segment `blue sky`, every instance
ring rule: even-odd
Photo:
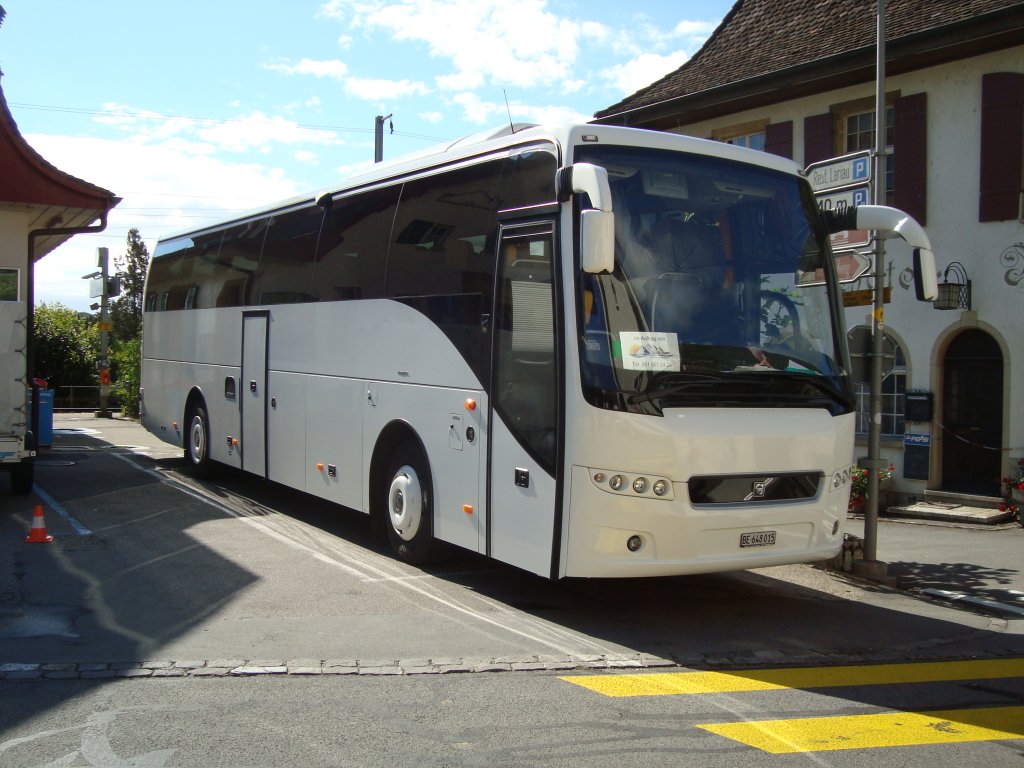
[[[91,301],[82,275],[92,271],[98,246],[123,254],[127,230],[137,228],[151,250],[161,235],[209,223],[300,193],[330,187],[373,161],[375,115],[392,114],[393,134],[385,130],[384,157],[390,159],[507,122],[549,122],[583,120],[679,67],[707,38],[731,7],[731,0],[621,2],[564,0],[290,0],[286,2],[215,0],[157,3],[144,0],[0,0],[8,15],[0,28],[0,65],[4,93],[22,135],[49,163],[123,197],[103,235],[77,236],[37,264],[36,299],[86,310]]]

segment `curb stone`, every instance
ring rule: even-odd
[[[911,648],[894,648],[881,652],[877,649],[867,649],[860,653],[831,653],[809,649],[798,654],[790,654],[774,649],[754,650],[741,655],[711,654],[687,654],[681,658],[660,657],[649,654],[583,654],[576,656],[503,656],[491,659],[446,657],[434,659],[419,658],[381,664],[380,658],[366,661],[298,659],[294,662],[256,663],[246,660],[150,660],[143,662],[82,662],[0,663],[0,681],[125,679],[294,677],[355,675],[367,677],[458,674],[497,674],[509,672],[562,672],[604,670],[609,674],[658,669],[701,670],[745,669],[790,666],[831,666],[890,662],[958,660],[966,657],[959,654],[942,652],[943,640],[917,644]],[[968,658],[989,658],[1020,657],[1019,649],[1008,649],[973,653]]]

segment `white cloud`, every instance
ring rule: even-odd
[[[127,229],[137,227],[152,255],[158,237],[183,229],[215,222],[303,191],[304,186],[286,176],[280,168],[252,162],[237,163],[221,160],[202,152],[182,152],[183,142],[177,138],[162,143],[37,134],[29,134],[24,137],[47,161],[66,172],[100,186],[124,199],[110,214],[107,230],[102,234],[74,237],[39,262],[37,301],[59,302],[85,312],[90,302],[86,283],[79,276],[92,271],[97,246],[108,246],[112,256],[123,254]]]
[[[442,113],[435,111],[421,112],[417,116],[429,123],[436,124],[442,121],[443,117]]]
[[[462,107],[465,119],[475,124],[486,124],[491,122],[491,115],[499,111],[499,104],[492,102],[484,102],[473,92],[463,92],[451,97],[454,103]],[[503,112],[503,104],[500,107]]]
[[[579,55],[579,41],[582,35],[594,40],[604,34],[601,25],[590,23],[586,25],[571,19],[561,18],[547,10],[547,0],[520,0],[513,4],[502,0],[405,0],[398,2],[383,0],[333,0],[320,8],[320,15],[342,20],[352,28],[383,29],[399,42],[414,42],[426,45],[432,57],[449,60],[454,70],[437,78],[438,87],[447,90],[466,90],[478,88],[489,82],[527,87],[566,79]]]
[[[513,121],[539,124],[544,123],[587,122],[591,117],[570,108],[558,105],[536,105],[526,104],[513,100],[507,104],[503,101],[484,101],[473,92],[463,92],[452,97],[451,101],[462,107],[465,120],[481,125],[508,123],[510,114]]]
[[[707,38],[714,30],[717,26],[717,22],[682,20],[673,28],[673,36],[680,38],[687,38],[697,40],[702,40]]]
[[[352,77],[345,81],[344,89],[349,94],[358,98],[366,100],[396,99],[404,96],[417,95],[421,96],[429,94],[430,90],[423,82],[403,80],[398,81],[381,79],[361,78]]]
[[[622,64],[606,69],[601,75],[624,95],[631,94],[653,83],[679,68],[688,58],[686,52],[680,50],[666,55],[662,55],[650,53],[644,54]]]
[[[311,75],[317,77],[327,77],[339,80],[344,78],[348,72],[348,67],[344,62],[335,59],[329,60],[316,60],[304,58],[297,63],[292,63],[285,61],[262,64],[264,69],[288,75]]]
[[[330,131],[301,127],[294,121],[277,116],[268,116],[258,111],[238,119],[201,127],[194,132],[201,139],[215,145],[221,149],[234,152],[243,152],[253,149],[267,149],[276,144],[292,145],[302,143],[309,143],[321,145],[334,145],[343,143],[336,134]]]

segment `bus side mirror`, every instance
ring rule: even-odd
[[[611,273],[614,269],[614,213],[607,211],[589,209],[581,212],[580,228],[581,238],[580,248],[581,252],[581,268],[583,272],[595,274],[604,272]]]
[[[592,207],[582,210],[580,220],[580,263],[583,272],[595,274],[614,271],[614,215],[607,169],[588,163],[578,163],[559,169],[555,180],[559,200],[564,202],[574,194],[587,194]]]
[[[915,248],[913,252],[913,264],[916,298],[922,301],[933,301],[938,297],[937,282],[937,274],[934,255],[931,250],[923,248]]]
[[[934,256],[927,234],[917,221],[907,214],[897,209],[886,206],[865,205],[855,207],[853,215],[857,229],[877,230],[882,236],[901,237],[913,248],[913,266],[916,296],[921,301],[933,301],[938,295],[937,277]]]

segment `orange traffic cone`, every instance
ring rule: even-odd
[[[49,543],[53,541],[53,536],[47,533],[42,506],[37,504],[34,509],[32,525],[29,535],[24,539],[24,543]]]

